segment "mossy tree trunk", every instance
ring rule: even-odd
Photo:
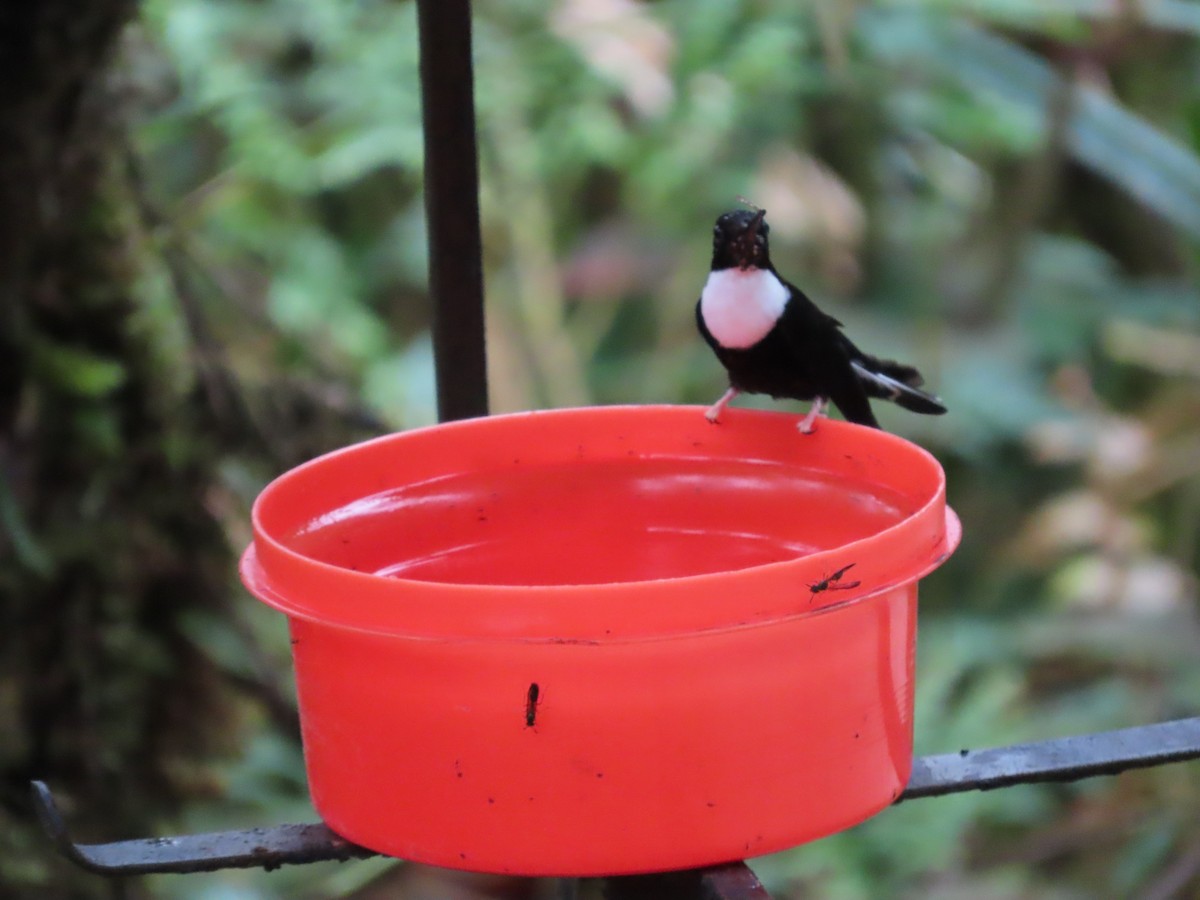
[[[140,271],[135,205],[125,177],[122,108],[110,70],[122,32],[137,10],[132,0],[42,1],[0,4],[0,561],[0,883],[24,896],[64,896],[68,881],[75,895],[109,895],[114,887],[56,861],[30,818],[28,780],[43,777],[72,802],[71,818],[85,838],[104,839],[145,834],[186,795],[204,787],[205,762],[230,742],[227,688],[219,672],[185,635],[184,618],[223,602],[234,561],[219,523],[208,509],[221,447],[189,361],[168,356],[135,297]]]

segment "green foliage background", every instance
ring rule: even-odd
[[[876,2],[513,0],[476,6],[477,84],[492,400],[495,411],[588,403],[709,402],[722,391],[722,372],[693,331],[692,307],[706,272],[711,220],[742,195],[769,209],[777,266],[841,319],[863,347],[918,363],[952,411],[938,420],[882,410],[884,426],[929,446],[945,464],[966,539],[951,563],[923,584],[916,731],[920,754],[1010,743],[1196,714],[1200,690],[1196,579],[1200,550],[1200,303],[1195,276],[1200,230],[1200,3],[1178,0],[1117,4],[1092,0],[880,0]],[[434,415],[421,177],[422,154],[414,4],[370,0],[150,0],[127,40],[121,69],[135,117],[130,169],[149,215],[140,301],[164,355],[219,351],[245,400],[248,421],[282,466],[366,432],[428,424]],[[1196,895],[1200,865],[1197,768],[1187,765],[1066,786],[1032,787],[904,804],[851,831],[755,864],[778,896],[1063,897]],[[214,774],[213,800],[195,804],[180,827],[230,827],[308,817],[299,749],[277,716],[245,715],[239,755]],[[244,615],[261,650],[248,663],[244,635],[216,616],[195,621],[192,638],[219,665],[289,701],[283,621],[246,598]],[[368,880],[382,862],[290,872],[221,874],[153,882],[164,897],[328,896]],[[229,458],[221,509],[232,546],[245,544],[248,502],[276,469]],[[84,359],[47,361],[96,392],[117,374]]]

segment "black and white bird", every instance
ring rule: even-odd
[[[715,223],[711,270],[696,307],[698,329],[728,372],[730,388],[705,414],[710,422],[717,423],[725,406],[740,393],[758,393],[813,402],[798,428],[809,434],[828,401],[834,402],[848,421],[879,428],[868,398],[885,399],[913,412],[935,415],[947,412],[940,399],[919,389],[924,382],[916,368],[862,353],[841,331],[841,323],[820,310],[803,292],[779,276],[771,262],[765,210],[739,211],[722,214]]]

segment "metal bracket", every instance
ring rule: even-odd
[[[739,861],[698,869],[657,874],[611,877],[605,879],[603,900],[771,900],[770,896],[753,871],[743,862]]]
[[[896,802],[974,790],[986,790],[1024,783],[1068,781],[1200,758],[1200,721],[1199,717],[1145,726],[1013,746],[916,758],[908,787]],[[41,824],[65,857],[88,871],[109,875],[203,872],[227,868],[276,868],[282,865],[370,857],[378,854],[340,838],[323,824],[295,824],[183,836],[80,845],[71,840],[65,822],[47,785],[37,780],[33,784],[34,805]],[[713,897],[766,897],[765,893],[715,891],[715,887],[734,880],[752,886],[741,866],[700,869],[701,887],[714,889]]]

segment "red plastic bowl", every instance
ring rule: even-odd
[[[265,489],[254,506],[254,542],[243,557],[242,576],[252,593],[290,616],[307,769],[314,805],[331,828],[351,841],[393,856],[442,866],[526,875],[598,875],[692,867],[780,850],[853,825],[894,801],[910,776],[917,580],[945,560],[960,538],[959,522],[945,504],[943,471],[925,450],[884,432],[829,420],[802,436],[792,415],[731,409],[716,427],[695,407],[609,407],[530,413],[466,421],[384,437],[324,456],[284,474]]]

